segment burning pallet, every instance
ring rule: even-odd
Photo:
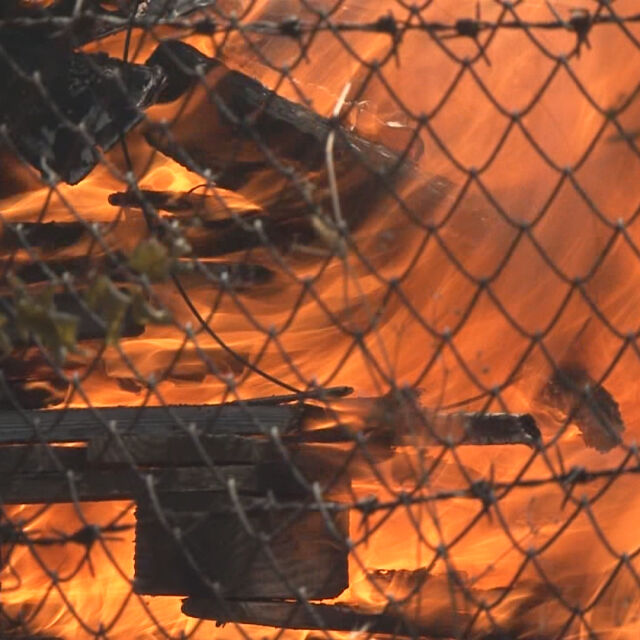
[[[135,591],[143,594],[187,596],[184,612],[204,618],[290,627],[350,629],[365,623],[380,632],[410,633],[405,620],[390,613],[371,615],[343,605],[323,605],[320,600],[338,597],[348,586],[350,483],[362,465],[374,465],[393,454],[394,443],[378,420],[394,406],[388,399],[363,401],[371,418],[351,427],[328,408],[287,398],[217,406],[191,406],[55,410],[24,413],[5,411],[0,417],[0,482],[4,504],[72,502],[130,498],[136,501]],[[501,414],[457,414],[433,423],[434,431],[425,434],[432,446],[467,444],[476,445],[515,443],[536,446],[540,435],[531,417]],[[322,413],[339,421],[322,429],[307,429],[306,422]],[[291,602],[303,594],[314,601],[308,609]],[[398,429],[398,444],[413,436]],[[350,390],[339,388],[332,392],[338,396]]]

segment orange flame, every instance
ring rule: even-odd
[[[395,140],[391,126],[415,123],[410,114],[430,113],[421,135],[426,149],[418,164],[425,175],[444,177],[456,186],[436,209],[421,213],[422,231],[399,211],[378,211],[355,239],[376,274],[353,253],[324,267],[303,251],[282,257],[285,269],[268,295],[223,296],[208,323],[237,352],[259,358],[259,367],[292,385],[301,379],[354,386],[363,397],[386,392],[389,379],[423,389],[423,404],[436,408],[477,396],[481,389],[499,388],[503,409],[534,413],[548,441],[556,434],[557,424],[536,398],[554,363],[574,357],[598,380],[622,351],[605,384],[619,402],[630,442],[640,427],[636,384],[640,368],[635,346],[623,349],[625,336],[640,325],[640,269],[636,213],[639,159],[608,118],[608,111],[624,104],[640,73],[636,44],[615,23],[592,30],[589,49],[566,66],[545,54],[566,52],[574,33],[498,28],[484,58],[462,70],[460,59],[478,54],[477,43],[469,39],[446,40],[438,47],[426,32],[415,29],[404,34],[396,62],[391,58],[363,89],[364,68],[355,59],[386,59],[393,45],[388,34],[321,32],[305,57],[294,40],[236,35],[222,49],[228,64],[248,72],[293,101],[308,96],[317,112],[330,115],[347,83],[353,87],[346,100],[351,124],[373,138]],[[386,483],[373,476],[354,479],[355,495],[394,501],[402,489],[424,503],[351,523],[350,589],[339,599],[378,612],[388,604],[388,593],[402,599],[406,614],[426,623],[450,603],[450,589],[440,578],[453,570],[478,599],[492,605],[473,629],[490,629],[495,622],[517,630],[518,637],[592,638],[633,639],[640,633],[640,594],[635,526],[640,510],[635,474],[621,475],[608,487],[606,477],[575,489],[576,502],[567,499],[568,486],[544,481],[574,466],[606,471],[621,464],[626,454],[621,448],[604,455],[585,448],[575,427],[570,427],[544,455],[513,447],[461,448],[453,453],[402,447],[378,469]],[[233,639],[244,631],[232,624],[220,630],[180,615],[178,598],[142,598],[131,593],[133,533],[125,529],[103,547],[97,542],[84,564],[82,545],[16,546],[2,574],[2,607],[13,618],[22,613],[31,630],[72,638],[92,637],[102,629],[109,638],[193,635]],[[112,241],[121,247],[143,234],[142,221],[130,210],[122,216],[106,202],[108,194],[122,189],[122,179],[101,165],[80,185],[56,187],[45,220],[81,219],[115,224]],[[7,512],[10,519],[29,522],[25,530],[42,535],[75,530],[84,523],[133,522],[125,503],[70,505],[23,507]],[[144,377],[157,374],[181,347],[184,333],[175,327],[149,327],[141,338],[122,341],[121,347]],[[93,406],[140,402],[116,382],[131,373],[114,347],[83,386]],[[204,381],[164,380],[157,387],[166,402],[216,402],[226,397],[226,384],[203,369]],[[143,188],[188,190],[201,184],[201,178],[157,154],[139,184]],[[517,478],[531,485],[508,492],[486,514],[482,502],[462,497],[429,501],[434,494],[468,486],[469,478],[507,484]],[[375,3],[343,2],[336,18],[345,21],[373,21],[390,9],[398,20],[408,17],[407,10],[391,0]],[[2,200],[3,218],[15,221],[33,220],[49,192],[40,188]],[[476,2],[440,0],[422,12],[424,19],[450,22],[474,14]],[[280,391],[258,375],[247,375],[237,387],[244,399]],[[369,570],[417,570],[429,566],[437,579],[413,590],[402,573],[370,575]],[[157,290],[179,323],[194,322],[192,315],[169,288]],[[280,2],[253,2],[244,20],[281,18]],[[525,2],[516,8],[522,20],[550,20],[545,3]],[[629,132],[638,128],[640,103],[635,99],[616,118]],[[135,168],[145,166],[149,152],[134,132],[128,140]],[[216,294],[196,288],[191,295],[198,310],[207,318]],[[219,192],[232,208],[259,207],[249,196]],[[482,2],[482,19],[501,20],[501,4]],[[218,42],[199,36],[187,40],[212,55]],[[187,371],[199,369],[192,345],[180,362]],[[373,325],[359,346],[348,329]],[[619,16],[634,10],[634,2],[621,0],[614,5]],[[198,347],[217,354],[216,342],[199,335]],[[114,54],[123,45],[119,35],[101,44]],[[292,65],[294,79],[279,83],[281,66]],[[314,277],[315,298],[307,295],[302,277]],[[107,155],[115,168],[125,166],[118,150]],[[402,277],[400,295],[388,286],[391,279]],[[246,627],[250,636],[271,634],[272,630]],[[534,331],[543,332],[539,344],[528,352]],[[574,278],[585,278],[581,290],[570,293]],[[479,277],[491,282],[478,296]],[[578,604],[586,612],[579,618],[570,609]],[[150,117],[163,117],[164,109],[150,109]],[[469,180],[469,168],[477,168],[477,179]],[[402,195],[411,202],[413,184]],[[272,68],[252,52],[257,48]],[[621,234],[617,221],[628,222]]]

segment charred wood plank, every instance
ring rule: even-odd
[[[117,438],[110,436],[100,436],[92,438],[87,444],[87,461],[90,466],[119,466],[132,464],[143,466],[182,466],[203,464],[207,459],[217,464],[252,464],[280,458],[275,444],[270,439],[259,436],[241,436],[233,434],[189,436],[182,434],[172,434],[159,437],[157,434],[122,434]],[[0,447],[0,460],[3,453]]]
[[[150,503],[140,502],[136,514],[135,578],[134,589],[139,593],[153,595],[180,595],[211,594],[210,584],[215,582],[226,596],[249,598],[294,598],[296,590],[304,587],[310,598],[336,597],[348,586],[347,549],[344,543],[348,535],[348,511],[327,515],[328,523],[323,514],[300,509],[246,514],[246,520],[232,511],[234,504],[226,497],[194,494],[185,501],[181,495],[160,497],[164,525]],[[175,531],[182,532],[178,540],[173,536]],[[193,509],[198,501],[201,508]]]
[[[409,637],[444,638],[457,637],[464,627],[462,623],[458,628],[446,621],[424,627],[417,625],[407,618],[387,613],[367,613],[343,604],[328,604],[289,602],[271,602],[227,600],[199,597],[190,597],[183,601],[182,612],[189,616],[202,619],[215,620],[219,625],[230,622],[268,626],[284,629],[309,629],[313,630],[354,632],[366,629],[367,633]]]
[[[103,501],[125,499],[149,499],[149,481],[156,493],[177,492],[227,491],[228,484],[232,479],[239,493],[264,494],[270,491],[279,496],[303,495],[302,487],[284,473],[274,474],[273,466],[265,467],[258,465],[226,465],[213,467],[200,466],[196,467],[155,468],[140,470],[134,468],[104,469],[86,468],[78,470],[35,472],[27,471],[0,473],[0,503],[12,504],[73,502],[76,498],[81,501]]]
[[[479,413],[464,413],[439,416],[440,424],[444,424],[444,428],[435,434],[437,440],[444,437],[451,438],[455,445],[485,445],[520,444],[535,448],[541,444],[541,433],[533,417],[529,414],[491,413],[477,412]],[[450,431],[448,427],[454,427]]]
[[[122,435],[118,439],[102,437],[94,438],[87,443],[87,465],[92,468],[105,467],[114,468],[135,465],[142,467],[194,466],[212,463],[218,466],[232,464],[257,464],[272,480],[272,488],[291,486],[298,487],[298,493],[304,493],[316,481],[323,491],[333,496],[347,489],[353,477],[357,475],[367,463],[359,453],[340,443],[300,443],[296,436],[283,436],[281,446],[264,436],[242,436],[227,434],[223,435],[206,435],[193,438],[182,435],[159,437],[155,435]],[[375,462],[390,457],[391,450],[379,450],[372,446],[367,448],[369,458]],[[2,450],[0,446],[0,470],[2,459]]]
[[[191,99],[198,105],[188,118],[179,118],[168,128],[162,124],[147,128],[146,137],[151,145],[193,171],[203,174],[205,169],[212,171],[217,185],[245,193],[274,219],[302,220],[308,234],[315,236],[309,214],[332,210],[331,197],[332,188],[326,166],[327,140],[334,135],[333,155],[337,185],[345,218],[351,231],[356,229],[370,212],[372,206],[391,194],[399,180],[410,179],[428,183],[432,178],[420,175],[413,163],[382,145],[367,140],[302,105],[285,99],[245,74],[227,69],[223,64],[210,59],[210,69],[204,80],[206,87],[196,86]],[[167,41],[162,44],[162,54],[149,59],[165,68],[165,75],[171,78],[179,67],[193,79],[197,74],[192,67],[193,50],[183,43]],[[450,184],[442,178],[437,178],[439,201],[448,193]],[[164,62],[171,55],[171,66]]]
[[[56,471],[70,469],[79,470],[88,462],[87,447],[66,447],[38,444],[30,445],[8,445],[0,446],[0,474],[14,474],[22,472],[36,473]]]
[[[285,405],[281,406],[247,407],[228,405],[173,405],[161,407],[112,407],[96,409],[64,409],[23,413],[16,411],[0,410],[0,444],[23,444],[33,442],[74,442],[87,441],[99,436],[112,436],[112,429],[123,435],[148,435],[165,436],[183,434],[187,435],[186,428],[179,425],[194,425],[197,434],[220,434],[224,433],[253,434],[267,433],[273,428],[284,434],[298,428],[302,411],[299,407]]]
[[[53,277],[62,277],[65,273],[74,277],[74,286],[81,286],[95,273],[105,274],[115,283],[125,283],[135,280],[135,275],[126,268],[127,260],[125,256],[116,253],[112,256],[76,256],[67,258],[26,263],[14,261],[0,261],[0,273],[12,272],[26,284],[44,284],[51,283]],[[205,285],[224,286],[235,289],[244,289],[267,284],[275,278],[275,272],[264,265],[245,262],[209,262],[186,260],[178,260],[174,266],[173,271],[186,278],[190,278],[194,285]]]

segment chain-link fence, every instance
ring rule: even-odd
[[[393,0],[4,0],[0,6],[0,349],[0,638],[332,638],[346,635],[503,640],[632,639],[640,633],[640,551],[637,447],[640,308],[640,13],[634,0],[587,0],[579,7],[550,0],[428,0],[415,4]]]

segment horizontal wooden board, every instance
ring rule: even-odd
[[[224,433],[257,434],[268,433],[273,427],[286,434],[298,425],[302,407],[291,405],[269,406],[213,405],[175,405],[163,407],[111,407],[95,409],[61,409],[23,412],[8,410],[0,410],[0,443],[59,442],[87,441],[97,437],[110,435],[110,424],[122,434],[145,434],[164,435],[186,433],[186,426],[195,425],[199,433]]]

